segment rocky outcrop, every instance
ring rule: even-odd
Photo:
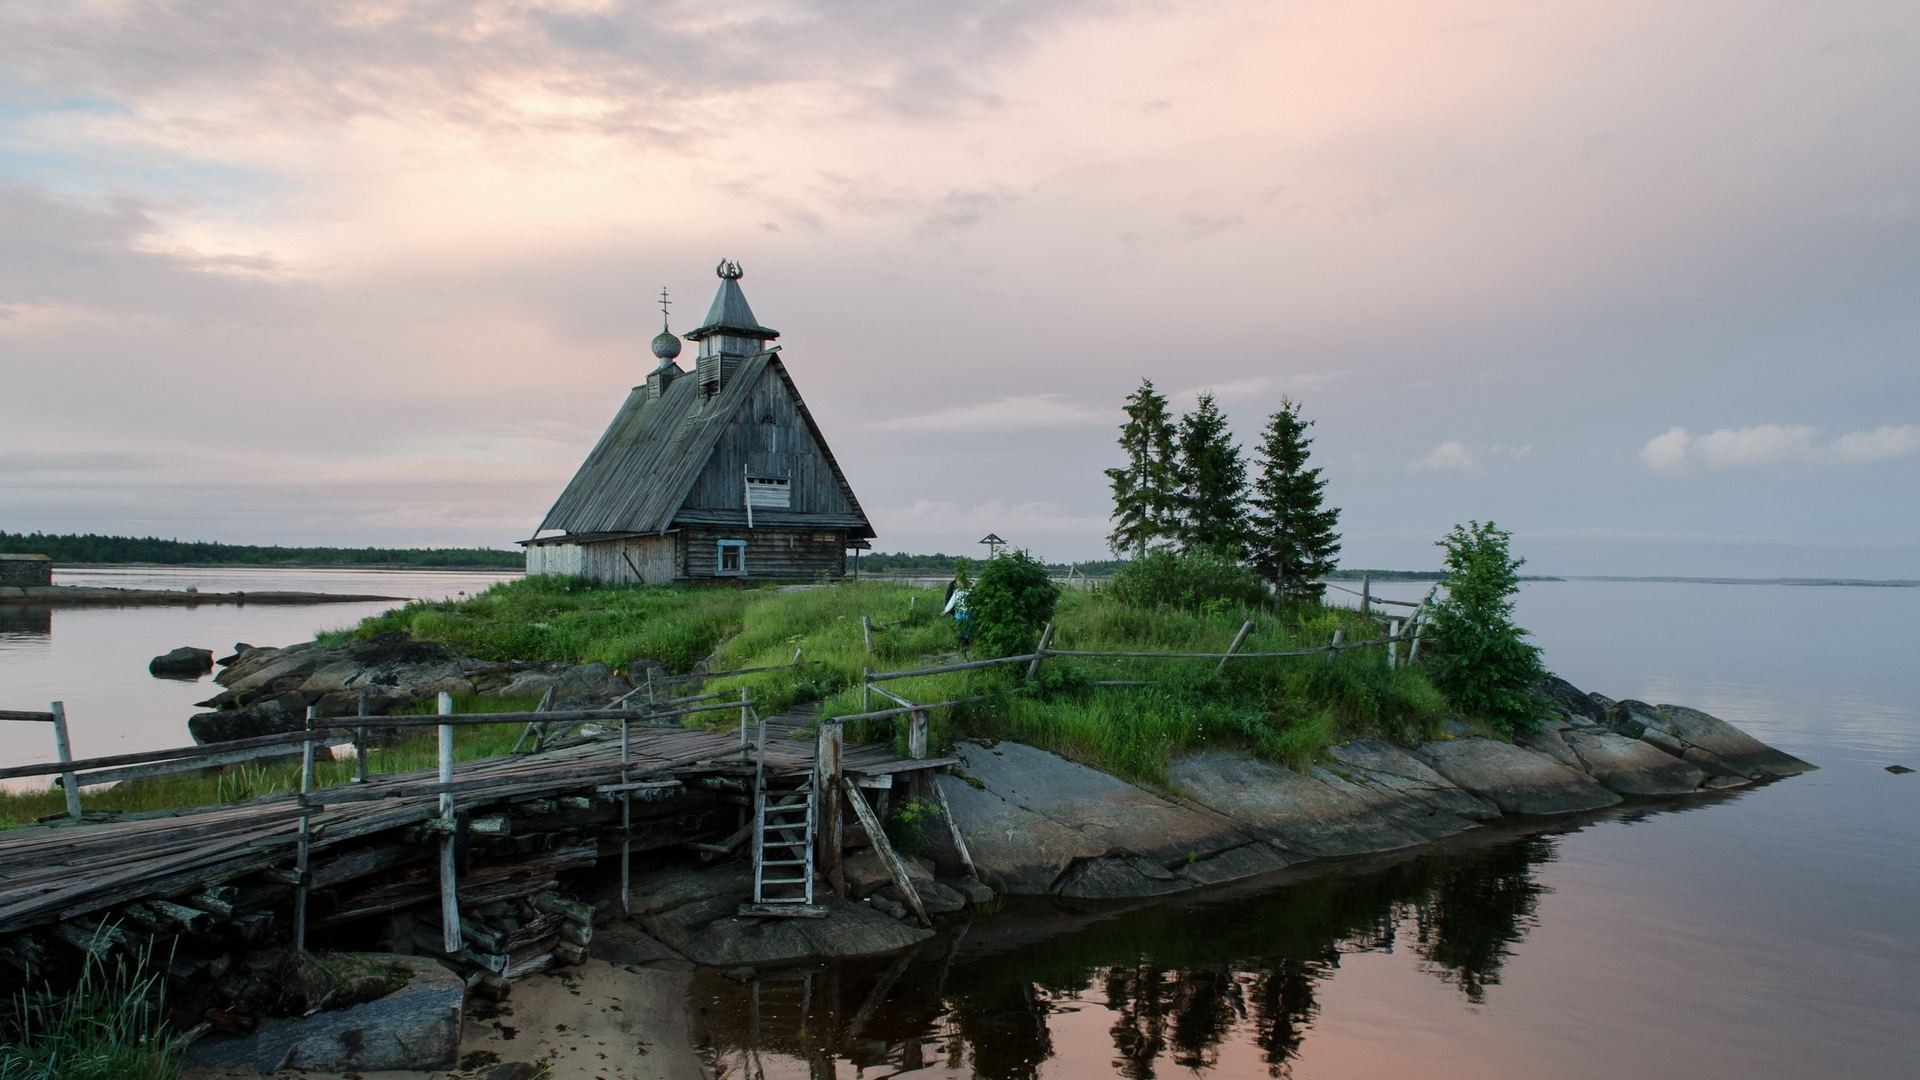
[[[1323,763],[1299,772],[1236,750],[1209,750],[1168,763],[1166,792],[1150,791],[1029,746],[1003,742],[961,744],[954,752],[963,764],[938,781],[981,874],[1010,894],[1112,899],[1156,896],[1260,874],[1307,861],[1400,849],[1450,836],[1503,816],[1553,816],[1605,809],[1627,798],[1688,795],[1758,774],[1786,775],[1812,766],[1773,750],[1717,719],[1692,710],[1611,701],[1556,680],[1543,689],[1553,713],[1537,730],[1509,743],[1464,733],[1407,750],[1378,740],[1357,740],[1331,749]]]
[[[188,724],[197,741],[211,742],[300,729],[309,705],[323,716],[352,715],[364,704],[370,714],[383,715],[402,707],[432,700],[439,694],[541,698],[551,689],[555,708],[600,707],[631,691],[634,686],[601,663],[480,662],[437,643],[417,641],[397,633],[335,646],[306,642],[282,648],[257,648],[239,644],[213,680],[225,689],[201,704],[213,710],[192,716]]]
[[[198,676],[212,670],[214,665],[212,650],[187,646],[181,646],[161,655],[155,656],[149,663],[149,673],[158,676]]]
[[[1566,765],[1523,747],[1485,738],[1471,737],[1424,743],[1413,752],[1453,785],[1487,800],[1507,814],[1534,816],[1556,815],[1598,809],[1620,802],[1620,796]]]
[[[1638,739],[1687,762],[1712,776],[1753,780],[1794,775],[1813,770],[1813,765],[1768,746],[1725,721],[1695,709],[1671,705],[1651,705],[1633,700],[1621,700],[1605,710],[1603,724],[1611,730],[1628,737]]]
[[[265,1019],[251,1034],[236,1038],[209,1036],[190,1045],[187,1063],[200,1068],[249,1070],[264,1074],[293,1069],[333,1072],[376,1070],[431,1069],[453,1064],[460,1039],[465,986],[462,979],[430,958],[382,955],[367,957],[372,962],[402,966],[408,972],[405,985],[383,997],[348,1008],[321,1012],[309,1017]]]
[[[817,898],[829,917],[767,919],[738,916],[741,897],[752,894],[751,868],[739,862],[709,868],[669,867],[634,878],[632,906],[636,922],[649,936],[695,964],[722,967],[771,965],[823,958],[859,957],[899,952],[933,936],[931,931],[907,925],[870,905],[825,895]]]

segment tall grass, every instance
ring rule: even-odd
[[[152,956],[149,947],[130,957],[105,958],[102,949],[89,949],[76,984],[66,991],[22,992],[6,1020],[6,1043],[0,1043],[0,1080],[171,1080],[181,1075],[179,1063],[167,1049],[167,1035],[162,1013],[164,998],[163,962]]]

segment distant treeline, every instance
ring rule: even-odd
[[[515,550],[452,548],[355,548],[237,545],[203,541],[79,534],[13,533],[0,531],[0,554],[46,554],[58,564],[100,564],[133,563],[196,566],[214,565],[400,567],[515,569],[524,567],[524,554]]]

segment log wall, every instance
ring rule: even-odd
[[[676,537],[669,535],[603,540],[585,543],[558,543],[532,544],[527,547],[527,573],[585,577],[598,582],[613,584],[664,584],[675,579],[677,559]]]

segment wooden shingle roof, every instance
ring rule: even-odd
[[[658,401],[650,401],[645,385],[634,388],[594,448],[543,520],[535,535],[555,529],[571,535],[662,533],[674,528],[689,494],[730,423],[749,400],[755,386],[769,373],[784,383],[855,515],[820,516],[793,514],[794,523],[851,528],[852,535],[871,537],[873,532],[832,452],[776,353],[764,352],[745,358],[714,397],[703,396],[698,378],[688,375],[674,380]]]

